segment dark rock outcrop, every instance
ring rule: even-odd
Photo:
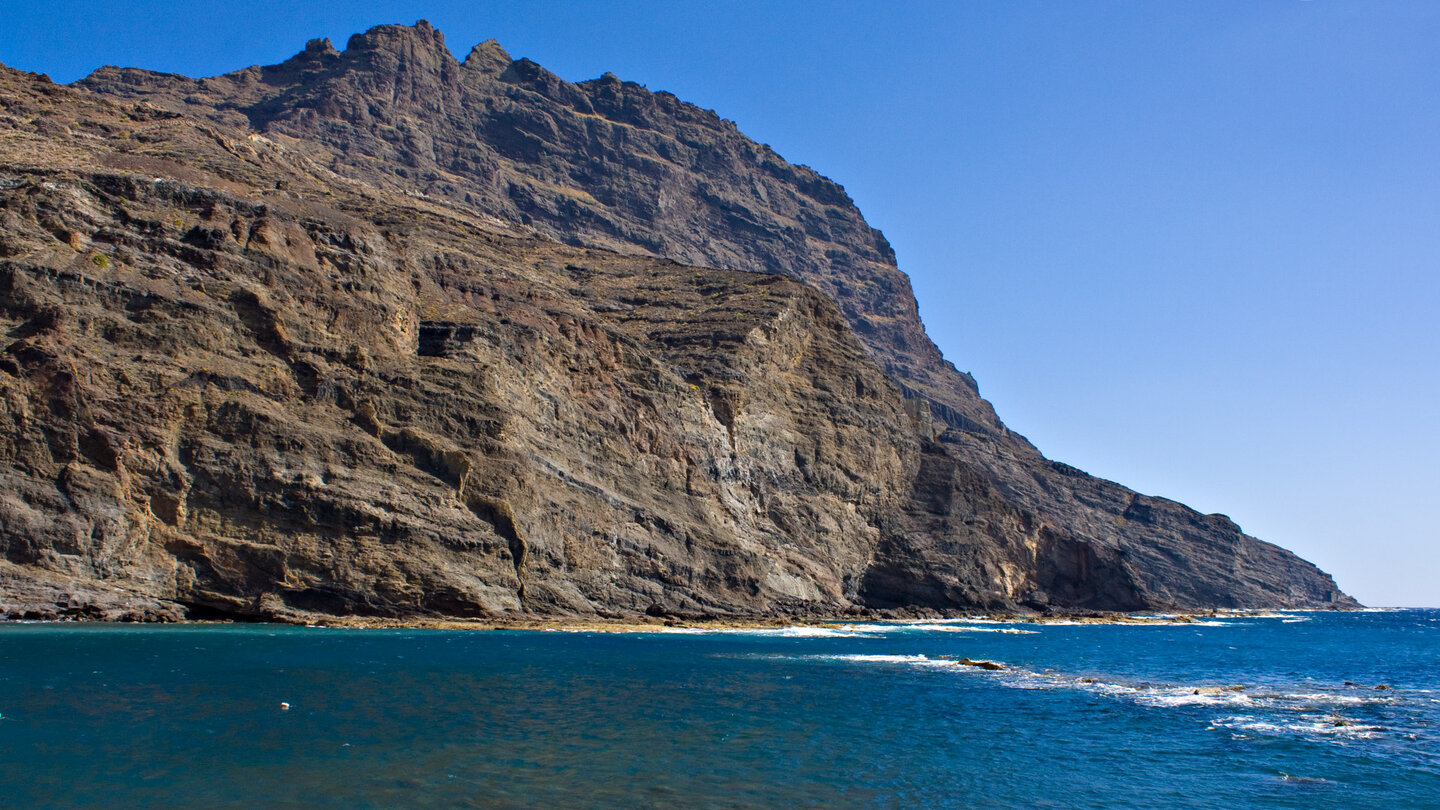
[[[318,40],[286,63],[202,80],[107,67],[70,89],[8,70],[0,78],[0,325],[9,337],[0,353],[0,460],[7,483],[0,505],[0,605],[9,615],[180,616],[603,614],[748,615],[877,609],[1250,607],[1354,604],[1311,564],[1241,533],[1235,525],[1050,462],[1004,424],[926,337],[905,275],[839,186],[749,140],[719,116],[611,77],[571,85],[487,41],[458,62],[424,23],[371,29],[340,51]]]

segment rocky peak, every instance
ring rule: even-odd
[[[409,101],[423,102],[422,92],[433,89],[438,84],[454,84],[458,77],[459,63],[445,44],[443,35],[422,19],[413,26],[389,25],[379,26],[351,37],[342,56],[341,70],[370,74],[372,92],[389,84],[399,93],[410,90]]]
[[[474,46],[462,63],[463,67],[485,74],[497,74],[504,71],[513,61],[510,55],[496,40],[492,38]]]
[[[334,47],[332,41],[328,38],[316,38],[308,41],[304,49],[304,53],[314,55],[326,55],[339,53]]]
[[[358,53],[376,51],[390,52],[398,57],[424,58],[446,56],[453,62],[454,58],[446,46],[443,34],[423,19],[410,26],[392,24],[376,26],[362,33],[353,35],[348,41],[346,51]]]
[[[575,102],[575,95],[572,85],[528,58],[522,58],[511,63],[499,77],[501,81],[533,91],[547,98],[572,106]]]

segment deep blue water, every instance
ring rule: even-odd
[[[748,807],[1440,808],[1440,610],[1234,617],[1213,623],[1163,626],[1085,626],[961,623],[748,633],[597,634],[560,632],[367,631],[259,626],[7,625],[0,632],[0,807]],[[1002,673],[955,665],[940,655],[995,660],[1010,667]]]

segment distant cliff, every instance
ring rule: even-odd
[[[0,548],[0,605],[9,615],[118,617],[366,615],[830,615],[872,608],[1166,608],[1354,605],[1320,570],[1232,524],[1049,461],[1005,425],[927,338],[908,282],[883,236],[868,225],[840,186],[757,145],[715,114],[609,76],[572,85],[487,41],[457,62],[437,32],[425,24],[380,27],[352,38],[343,53],[318,40],[286,63],[201,79],[106,67],[69,89],[14,70],[0,72],[0,418]]]

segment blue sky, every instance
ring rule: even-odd
[[[1161,2],[791,2],[704,4],[666,2],[83,3],[0,0],[0,62],[71,82],[107,62],[203,76],[285,59],[317,35],[344,40],[373,24],[429,19],[459,55],[488,37],[573,81],[611,72],[713,109],[793,162],[809,164],[845,186],[872,224],[886,232],[914,285],[929,332],[956,366],[973,372],[1004,420],[1052,457],[1140,490],[1232,516],[1246,531],[1294,550],[1334,574],[1340,585],[1370,605],[1440,605],[1440,531],[1427,513],[1440,497],[1440,329],[1440,148],[1440,2],[1208,0]]]

